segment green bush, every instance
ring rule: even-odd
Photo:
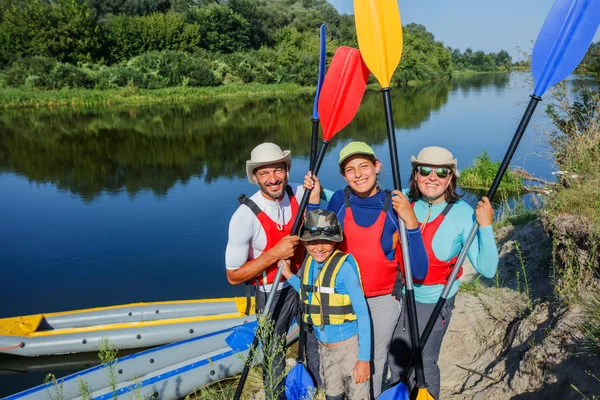
[[[82,69],[71,64],[61,63],[57,63],[54,67],[50,75],[50,84],[54,89],[67,88],[92,88],[95,84],[93,77],[89,75]]]
[[[229,53],[249,48],[251,42],[250,38],[251,32],[249,24],[244,17],[233,11],[228,5],[214,4],[206,6],[193,8],[190,12],[190,18],[200,26],[200,33],[201,37],[200,44],[202,48],[215,52]]]
[[[212,72],[209,61],[195,58],[186,53],[171,51],[164,51],[162,52],[150,52],[134,58],[127,63],[128,66],[138,70],[147,77],[147,88],[151,89],[175,86],[181,86],[185,83],[190,86],[217,86],[222,83]]]
[[[34,57],[19,59],[11,64],[11,65],[4,73],[10,86],[17,87],[25,85],[27,81],[27,87],[50,87],[51,75],[57,61],[53,59],[39,56],[40,57]]]
[[[152,51],[174,50],[191,52],[198,48],[200,41],[200,25],[186,23],[184,14],[171,13],[155,13],[146,16],[112,15],[108,16],[102,26],[106,42],[107,52],[106,57],[113,61],[126,61],[133,57]]]
[[[128,66],[119,65],[115,65],[110,67],[101,67],[96,73],[96,89],[112,89],[121,87],[132,86],[143,88],[147,87],[146,77],[139,70]]]

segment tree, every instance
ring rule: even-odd
[[[238,50],[247,49],[250,45],[250,27],[245,18],[225,5],[214,4],[207,6],[195,8],[191,10],[192,20],[200,26],[200,30],[201,38],[200,43],[201,47],[214,52],[230,53]]]

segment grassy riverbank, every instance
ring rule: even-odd
[[[232,84],[227,86],[209,87],[177,87],[151,90],[147,89],[130,88],[102,90],[84,89],[43,90],[19,88],[5,88],[0,91],[0,109],[36,108],[99,106],[111,105],[190,102],[212,99],[239,98],[255,99],[276,96],[288,96],[306,93],[314,93],[314,87],[305,87],[294,84]]]

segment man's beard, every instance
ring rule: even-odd
[[[283,180],[279,180],[274,184],[268,184],[267,186],[263,186],[260,182],[257,182],[258,185],[260,189],[260,191],[273,200],[281,200],[285,192],[285,189],[288,183],[288,177],[286,176]],[[282,188],[278,192],[274,192],[270,190],[268,190],[268,187],[272,186],[276,186],[280,184],[282,184]]]

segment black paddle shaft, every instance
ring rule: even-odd
[[[503,177],[528,125],[537,105],[542,98],[538,96],[532,95],[530,101],[512,140],[506,153],[501,165],[487,194],[490,201],[494,198]],[[422,347],[424,347],[435,325],[437,318],[441,311],[447,299],[449,292],[464,261],[463,255],[462,260],[460,256],[452,271],[442,293],[442,295],[438,301],[430,317],[420,340]],[[472,242],[477,231],[478,226],[475,222],[473,232],[474,230],[473,239],[470,234],[468,239],[463,248],[465,255]]]
[[[250,367],[252,363],[259,340],[258,334],[255,334],[253,341],[249,349],[249,352],[234,396],[234,400],[239,400],[247,379]],[[290,236],[298,235],[303,219],[304,213],[309,201],[310,194],[312,190],[305,190],[304,194],[299,207],[298,213],[294,222]],[[269,293],[263,314],[264,313],[272,314],[273,300],[276,290],[277,290],[275,282],[279,282],[282,272],[282,267],[280,266],[276,275],[272,289]],[[316,176],[320,168],[328,143],[328,141],[323,140],[318,154],[313,173],[313,176]]]
[[[314,172],[313,170],[316,162],[318,142],[319,123],[319,119],[312,118],[312,131],[311,144],[310,161],[310,165],[309,169]]]
[[[456,279],[462,265],[465,260],[468,249],[477,233],[478,227],[476,222],[472,228],[468,238],[451,273],[442,293],[435,306],[429,318],[420,340],[421,348],[424,348],[437,321],[437,319],[446,303],[448,294]],[[534,112],[538,104],[542,100],[540,96],[531,95],[531,99],[519,124],[500,167],[488,192],[487,196],[491,202],[499,187],[501,181],[520,142]],[[402,381],[406,381],[412,372],[412,365],[409,365],[402,377]]]
[[[404,256],[408,252],[406,228],[403,220],[399,218],[403,257],[406,259],[405,266],[406,281],[410,280],[410,285],[407,285],[406,295],[407,301],[407,310],[409,314],[409,326],[411,341],[411,346],[413,350],[417,365],[417,388],[426,388],[421,349],[419,338],[419,332],[416,306],[412,284],[412,276],[410,262],[409,258]],[[399,168],[395,133],[391,100],[390,87],[381,89],[383,96],[388,140],[394,187],[397,190],[402,190],[401,180]]]
[[[380,90],[383,94],[387,133],[392,171],[394,189],[398,190],[402,190],[401,178],[399,168],[395,133],[391,100],[391,96],[390,94],[391,88],[384,88]]]

